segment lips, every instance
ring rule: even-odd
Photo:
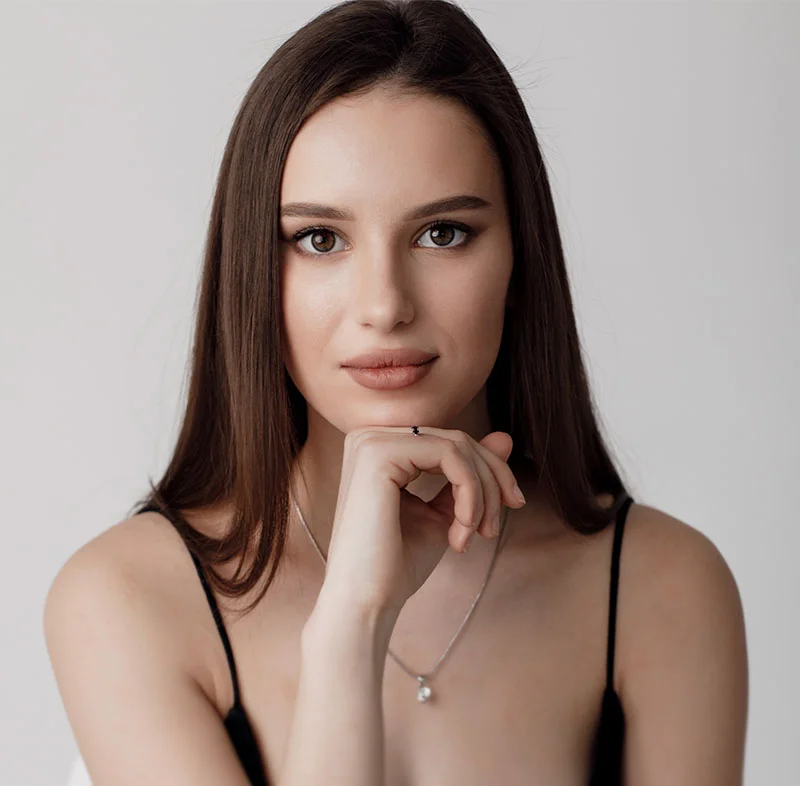
[[[405,347],[394,349],[377,349],[351,358],[342,363],[344,368],[372,369],[392,367],[419,366],[437,357],[434,353],[427,352],[416,348]]]
[[[362,386],[375,390],[394,390],[409,387],[426,377],[436,362],[436,356],[426,363],[416,364],[410,364],[402,366],[390,366],[367,368],[345,368],[351,377]]]

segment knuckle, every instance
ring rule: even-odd
[[[463,434],[464,438],[462,441],[469,446],[478,450],[482,447],[477,440],[476,440],[469,434],[465,432],[458,432]]]
[[[462,451],[459,445],[455,442],[448,440],[444,440],[444,449],[450,456],[454,457],[462,455]]]
[[[346,433],[344,442],[347,445],[353,446],[359,444],[364,435],[366,431],[364,428],[356,428]]]
[[[370,455],[375,455],[377,451],[381,449],[384,441],[381,437],[373,432],[363,436],[358,444],[358,449],[360,453]]]
[[[358,433],[350,432],[345,440],[347,450],[357,456],[367,455],[373,457],[383,442],[380,433],[373,431],[362,429]],[[353,436],[348,444],[347,440],[351,433]]]

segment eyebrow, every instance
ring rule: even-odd
[[[473,195],[458,195],[441,199],[418,206],[403,216],[403,221],[419,220],[439,213],[463,210],[471,210],[491,207],[491,203],[480,197]],[[347,221],[354,221],[355,217],[352,212],[329,206],[307,202],[296,202],[283,205],[280,211],[281,217],[305,217]]]

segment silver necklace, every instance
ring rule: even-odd
[[[443,661],[458,638],[475,609],[482,595],[487,584],[499,552],[499,545],[503,536],[509,509],[504,506],[505,510],[493,556],[488,568],[486,576],[480,589],[469,609],[464,620],[461,624],[445,650],[428,674],[417,674],[411,670],[388,648],[388,652],[403,670],[418,681],[417,692],[417,698],[420,703],[427,703],[433,696],[432,690],[429,683],[439,666]],[[294,496],[289,493],[302,523],[317,552],[325,565],[327,565],[327,560],[310,529]],[[415,435],[422,435],[415,425],[412,429]]]

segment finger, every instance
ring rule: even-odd
[[[446,486],[428,504],[454,523],[458,522],[458,527],[452,528],[448,536],[455,550],[462,551],[467,540],[477,528],[485,538],[494,536],[493,525],[494,516],[501,514],[503,499],[511,507],[521,507],[523,503],[512,493],[517,480],[505,461],[488,447],[476,441],[465,431],[424,426],[421,436],[433,440],[442,440],[460,446],[462,457],[472,466],[474,490],[471,494],[467,487],[461,487],[449,476],[453,492]],[[412,463],[414,471],[407,473],[406,478],[398,484],[403,488],[422,471],[434,474],[448,474],[444,464],[432,465],[430,454],[424,467],[416,461]],[[370,427],[359,430],[361,439],[378,438],[385,433],[409,434],[408,427]],[[502,434],[502,442],[513,442],[507,432],[492,432],[483,439],[495,444]],[[416,435],[412,435],[414,440],[420,439]],[[461,528],[468,530],[461,534]]]
[[[491,538],[497,534],[494,529],[496,520],[499,526],[503,503],[513,508],[522,507],[525,503],[516,494],[517,481],[506,460],[513,446],[513,440],[506,432],[496,431],[486,435],[480,443],[464,431],[458,430],[439,429],[435,427],[425,426],[423,436],[439,436],[470,448],[470,452],[475,456],[474,464],[481,484],[481,497],[482,503],[480,517],[476,529],[484,537]],[[456,532],[457,542],[461,545],[455,549],[462,551],[472,531],[460,535]],[[487,445],[482,444],[485,439]]]
[[[478,513],[483,511],[482,484],[475,465],[475,454],[466,441],[462,432],[448,432],[462,435],[454,439],[426,432],[423,439],[404,430],[400,434],[410,434],[401,456],[397,455],[397,440],[379,431],[374,431],[362,437],[361,452],[370,445],[374,448],[391,451],[392,459],[389,463],[390,477],[401,489],[422,472],[444,475],[449,483],[427,504],[451,523],[447,537],[454,549],[465,538],[460,529],[474,531]],[[367,460],[375,464],[375,458]]]
[[[484,460],[473,450],[468,441],[458,439],[455,443],[459,448],[466,461],[473,467],[476,486],[475,503],[472,508],[470,518],[466,526],[463,520],[459,519],[459,526],[454,535],[456,539],[455,549],[463,554],[475,533],[484,522],[491,503],[491,495],[494,494],[499,500],[499,492],[494,476]]]
[[[491,538],[495,536],[495,520],[499,531],[499,523],[502,510],[502,490],[496,475],[496,470],[490,465],[477,444],[471,439],[472,444],[469,448],[473,451],[475,458],[475,465],[481,481],[483,492],[484,508],[476,529],[482,537]],[[483,451],[492,452],[484,448]]]
[[[451,485],[443,488],[430,504],[441,511],[442,497],[447,498],[446,509],[452,499],[454,517],[448,532],[448,539],[453,549],[463,552],[467,540],[474,532],[483,514],[484,507],[483,488],[474,453],[463,440],[452,440],[445,437],[433,437],[440,442],[442,453],[440,466]],[[463,472],[465,483],[453,483],[454,474],[453,467]]]
[[[501,457],[505,459],[510,455],[514,445],[514,441],[509,433],[502,431],[495,431],[485,434],[477,442]]]
[[[491,469],[501,490],[504,504],[514,508],[521,508],[526,502],[517,495],[518,483],[516,477],[506,461],[484,445],[467,435],[474,446],[476,451],[484,459]]]
[[[463,438],[454,439],[432,435],[426,435],[429,443],[439,455],[439,465],[423,470],[433,473],[438,472],[445,475],[449,482],[427,504],[451,523],[448,532],[448,540],[454,550],[463,551],[466,541],[475,531],[483,516],[485,506],[483,482],[479,473],[477,455]],[[416,466],[419,459],[410,453],[409,458]]]

